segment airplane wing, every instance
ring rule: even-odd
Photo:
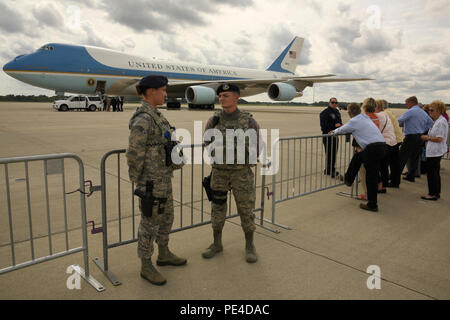
[[[295,81],[303,81],[315,83],[335,82],[339,82],[358,81],[369,80],[373,80],[375,79],[365,78],[326,78],[322,77],[312,76],[310,77],[297,77],[291,78]]]
[[[301,92],[308,86],[312,87],[315,83],[338,82],[373,80],[369,78],[329,78],[335,76],[332,73],[327,75],[282,78],[258,79],[227,80],[203,81],[177,82],[170,82],[167,91],[169,95],[171,94],[180,96],[184,96],[184,93],[187,87],[199,85],[211,88],[215,90],[223,83],[231,83],[235,84],[240,88],[242,97],[244,97],[266,92],[269,85],[275,82],[284,82],[292,85],[296,87],[297,91]]]
[[[225,80],[201,81],[169,81],[167,92],[169,97],[184,97],[186,89],[191,86],[202,86],[209,87],[215,90],[223,83],[234,83],[240,88],[242,97],[249,96],[266,92],[269,85],[275,82],[283,82],[293,85],[299,92],[303,91],[307,86],[312,87],[316,83],[339,82],[374,80],[367,78],[332,78],[335,74],[325,74],[327,75],[307,76],[302,76],[298,77],[294,76],[281,78],[255,79]],[[134,88],[140,80],[140,78],[134,78],[130,79],[124,79],[117,81],[107,90],[106,94],[115,94],[120,95],[126,90],[134,92]]]

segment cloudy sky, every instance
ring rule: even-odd
[[[333,73],[339,76],[366,76],[377,80],[354,83],[324,84],[305,89],[304,96],[295,100],[309,102],[328,99],[332,95],[343,101],[361,101],[366,97],[384,98],[393,102],[403,102],[406,97],[416,95],[425,104],[437,98],[450,103],[450,8],[448,0],[352,1],[348,0],[281,0],[275,1],[253,0],[139,0],[127,1],[117,0],[39,1],[18,0],[0,2],[0,61],[2,65],[20,54],[32,52],[44,44],[53,42],[94,45],[152,58],[199,63],[266,69],[296,35],[306,39],[296,73],[302,75]],[[0,71],[0,94],[41,94],[54,95],[52,91],[36,88],[18,81]],[[252,97],[247,100],[267,100],[265,94]]]

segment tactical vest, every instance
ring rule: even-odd
[[[135,113],[130,120],[130,126],[134,119],[138,116],[142,114],[146,114],[150,117],[149,121],[153,121],[156,125],[153,130],[149,130],[147,133],[146,152],[148,154],[157,154],[161,155],[161,156],[158,162],[161,165],[157,165],[158,175],[165,174],[172,174],[172,171],[176,169],[181,167],[183,165],[177,166],[174,165],[170,166],[165,166],[165,151],[164,147],[168,140],[164,135],[168,131],[170,140],[173,130],[167,120],[164,116],[155,116],[150,110],[151,106],[147,103],[143,102],[142,106],[137,109]],[[156,164],[152,164],[152,168],[153,166]],[[154,112],[156,113],[156,109]]]
[[[234,158],[234,163],[226,164],[227,145],[226,130],[229,129],[237,130],[238,129],[242,129],[244,133],[249,129],[249,122],[252,116],[251,114],[245,111],[241,111],[237,119],[229,120],[224,118],[221,109],[215,112],[214,118],[216,116],[216,125],[213,127],[217,129],[222,133],[223,141],[223,146],[216,146],[215,150],[212,152],[212,156],[215,156],[214,151],[223,152],[223,164],[212,164],[213,168],[221,169],[236,170],[247,168],[256,164],[249,164],[249,153],[250,155],[249,139],[245,136],[245,162],[238,165],[238,147],[237,149],[238,139],[234,136],[233,148]]]

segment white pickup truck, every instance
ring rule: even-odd
[[[57,100],[53,102],[53,108],[59,111],[67,111],[71,109],[83,110],[90,111],[96,111],[97,109],[102,110],[103,104],[102,99],[98,96],[89,96],[77,95],[69,97],[67,100]]]

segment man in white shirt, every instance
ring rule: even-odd
[[[368,203],[359,205],[362,209],[375,212],[378,211],[377,199],[378,183],[378,174],[381,160],[385,156],[386,150],[386,145],[385,140],[379,129],[367,115],[361,113],[361,107],[357,104],[351,104],[348,108],[348,113],[351,119],[344,125],[330,132],[330,134],[340,134],[351,133],[362,150],[362,152],[356,153],[353,157],[346,175],[345,181],[348,186],[352,184],[362,163],[366,170],[366,181],[368,197]],[[369,98],[364,101],[371,101],[372,98]]]

